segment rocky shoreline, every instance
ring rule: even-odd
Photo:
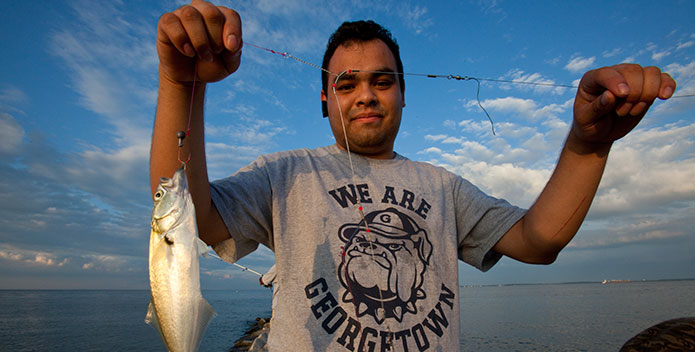
[[[271,325],[270,318],[256,318],[256,320],[244,334],[243,336],[236,341],[230,351],[231,352],[255,352],[266,351],[265,347],[268,335]]]

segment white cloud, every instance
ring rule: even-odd
[[[87,262],[82,264],[82,269],[89,270],[95,270],[116,272],[125,271],[132,271],[133,269],[129,263],[133,257],[127,256],[104,254],[90,254],[82,256]]]
[[[660,206],[677,202],[695,200],[695,147],[695,123],[686,125],[672,125],[661,128],[643,129],[635,130],[623,140],[616,143],[611,153],[604,177],[593,207],[594,215],[599,216],[603,214],[624,214],[649,211]]]
[[[566,247],[569,248],[580,249],[601,247],[614,246],[620,246],[630,244],[649,242],[660,241],[681,237],[685,234],[681,232],[672,232],[661,230],[656,230],[643,233],[607,236],[596,238],[581,238],[573,241]],[[606,229],[606,232],[617,233],[615,232],[620,232],[620,229]]]
[[[665,57],[670,55],[671,53],[668,51],[663,51],[659,52],[653,52],[652,57],[653,60],[658,61],[659,61]]]
[[[507,16],[507,14],[501,6],[498,0],[478,0],[477,2],[480,9],[483,13],[487,15],[492,14],[496,15],[498,18],[498,22],[504,20]]]
[[[430,141],[440,141],[448,137],[448,136],[443,134],[435,135],[429,135],[429,134],[424,137],[424,139]]]
[[[515,113],[527,118],[533,117],[538,108],[538,104],[532,99],[524,99],[513,97],[504,97],[506,98],[488,99],[485,100],[481,103],[489,110],[510,113]],[[470,101],[465,105],[468,107],[473,107],[477,105],[477,101]]]
[[[110,3],[82,1],[73,3],[74,21],[66,23],[64,27],[51,33],[49,52],[63,60],[68,70],[72,83],[71,87],[75,90],[83,107],[97,114],[104,123],[114,127],[111,134],[119,143],[124,144],[149,139],[151,126],[143,111],[152,111],[155,102],[152,88],[147,85],[155,83],[158,62],[154,46],[155,28],[149,23],[138,22],[145,20],[124,15],[118,3]]]
[[[10,86],[8,86],[0,90],[0,103],[15,104],[24,103],[30,100],[29,99],[25,92],[18,88]]]
[[[608,58],[613,57],[621,53],[623,51],[619,48],[615,48],[612,50],[608,51],[604,51],[602,54],[603,57]]]
[[[216,142],[206,142],[206,154],[208,165],[208,171],[210,179],[219,179],[230,175],[230,173],[239,169],[255,159],[264,152],[263,146],[239,146]]]
[[[695,46],[695,41],[688,41],[686,42],[680,43],[676,48],[676,50],[679,50]]]
[[[0,247],[0,260],[4,260],[23,267],[37,269],[50,267],[66,272],[74,272],[79,269],[106,272],[129,272],[141,270],[137,266],[142,264],[143,258],[138,258],[128,255],[120,255],[99,253],[84,253],[76,254],[69,251],[62,250],[54,251],[48,251],[25,249],[18,248],[7,244],[2,244]]]
[[[543,77],[543,75],[539,73],[527,73],[519,69],[515,69],[498,78],[502,80],[509,80],[517,82],[522,82],[527,84],[519,84],[503,83],[498,86],[502,89],[508,90],[513,88],[522,90],[531,89],[535,92],[538,93],[550,92],[557,95],[564,94],[567,89],[566,87],[560,87],[556,86],[558,83],[551,79]]]
[[[695,60],[687,63],[673,63],[665,66],[663,70],[671,75],[677,81],[677,88],[674,96],[692,95],[695,94]],[[691,112],[695,106],[695,100],[691,97],[687,97],[685,98],[672,98],[665,102],[659,104],[652,108],[652,112],[656,114],[680,112],[685,112],[691,116],[693,116]]]
[[[0,112],[0,142],[0,154],[14,154],[19,152],[25,133],[24,128],[10,115],[6,113]]]
[[[665,71],[671,74],[679,80],[691,80],[695,78],[695,60],[685,64],[681,64],[677,63],[670,64],[665,67]]]
[[[310,4],[310,1],[297,0],[293,0],[283,1],[281,5],[277,1],[271,0],[259,0],[255,2],[256,7],[262,12],[268,15],[273,15],[290,16],[304,13],[310,7],[316,4]]]
[[[276,123],[268,120],[261,120],[245,119],[241,118],[239,122],[232,125],[218,126],[210,125],[206,126],[206,132],[208,136],[218,138],[235,140],[237,144],[258,145],[267,145],[272,144],[274,137],[282,133],[292,133],[284,126],[276,125]]]
[[[426,7],[417,5],[410,7],[412,6],[397,6],[399,16],[401,20],[405,25],[413,30],[417,34],[421,34],[425,29],[433,25],[433,20],[427,16],[428,10]]]
[[[0,259],[8,260],[20,264],[32,266],[58,267],[62,267],[69,262],[69,258],[60,258],[54,254],[42,251],[26,250],[21,250],[4,244],[0,250]]]
[[[487,99],[480,103],[489,111],[494,112],[492,111],[516,115],[512,118],[522,117],[530,121],[536,121],[541,119],[546,120],[553,119],[566,111],[570,108],[573,100],[568,100],[561,104],[552,104],[541,106],[535,101],[531,99],[525,99],[514,97],[503,97],[505,98]],[[464,106],[475,109],[477,106],[477,101],[473,100],[469,100]]]
[[[456,157],[452,155],[445,155],[443,160],[448,161],[453,165],[449,168],[454,172],[463,176],[477,186],[489,193],[495,196],[506,199],[513,203],[523,207],[527,207],[531,205],[542,189],[550,176],[550,170],[538,170],[522,167],[509,163],[493,164],[483,161],[475,161],[471,160],[463,163],[457,162]]]
[[[573,58],[569,61],[565,67],[569,71],[574,73],[581,72],[586,70],[593,65],[595,61],[595,57],[586,58],[578,56]]]
[[[148,140],[141,140],[139,144],[135,144],[118,149],[108,150],[92,147],[78,154],[79,158],[74,163],[65,165],[64,172],[82,189],[98,195],[103,195],[105,199],[118,199],[131,192],[141,192],[147,189],[146,176],[150,145]],[[136,180],[141,182],[133,182]]]

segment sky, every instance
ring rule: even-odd
[[[345,20],[373,19],[391,30],[399,43],[405,72],[462,76],[575,86],[584,72],[598,67],[628,62],[659,66],[677,80],[676,99],[656,102],[640,125],[629,135],[614,144],[602,183],[586,220],[576,237],[551,266],[526,265],[504,258],[487,274],[460,263],[460,285],[695,278],[695,105],[695,83],[695,2],[689,1],[436,1],[363,1],[261,0],[219,2],[240,12],[245,41],[320,64],[328,36]],[[0,10],[0,166],[0,289],[148,289],[147,258],[152,201],[149,189],[148,162],[157,91],[156,23],[160,15],[183,4],[177,1],[1,1]],[[486,192],[526,208],[531,205],[549,177],[570,126],[575,88],[482,81],[478,98],[495,122],[496,135],[476,99],[477,82],[407,76],[403,120],[395,151],[411,159],[439,165],[466,178]],[[246,45],[239,70],[224,81],[208,85],[206,112],[207,155],[211,179],[225,177],[264,153],[329,145],[335,142],[320,109],[320,70]],[[257,277],[212,257],[201,259],[201,280],[203,289],[258,288]],[[263,247],[239,262],[261,273],[273,264],[273,253]]]

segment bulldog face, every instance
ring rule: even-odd
[[[339,279],[347,290],[343,297],[344,302],[351,302],[356,305],[358,317],[370,313],[379,324],[386,318],[393,317],[400,322],[406,312],[416,313],[415,301],[427,297],[422,289],[423,276],[429,263],[432,247],[424,230],[420,229],[414,221],[406,215],[391,209],[371,213],[366,216],[369,232],[363,222],[359,224],[346,224],[340,230],[341,238],[345,243],[343,259],[339,267]]]

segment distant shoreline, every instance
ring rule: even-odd
[[[617,280],[586,281],[555,282],[543,283],[517,283],[495,284],[480,284],[460,285],[459,287],[463,288],[480,287],[498,287],[521,286],[555,285],[564,285],[587,284],[604,284],[604,281],[610,282],[623,283],[623,282],[628,283],[661,282],[671,282],[690,281],[694,281],[695,278],[680,278],[678,279],[651,279],[631,280],[632,279]]]
[[[493,284],[468,284],[458,286],[461,288],[486,287],[498,287],[521,286],[556,285],[594,284],[602,284],[603,280],[599,281],[579,281],[559,282],[537,283],[515,283]],[[132,289],[110,288],[0,288],[0,291],[149,291],[149,288],[136,288]],[[629,279],[619,280],[621,279],[611,280],[606,280],[615,282],[628,281],[631,283],[658,282],[668,282],[691,281],[695,281],[695,278],[680,278],[676,279],[641,279],[637,280]],[[267,292],[266,288],[245,288],[243,289],[226,288],[222,289],[203,289],[202,292],[211,291],[237,291],[250,292],[254,291],[263,292]]]

